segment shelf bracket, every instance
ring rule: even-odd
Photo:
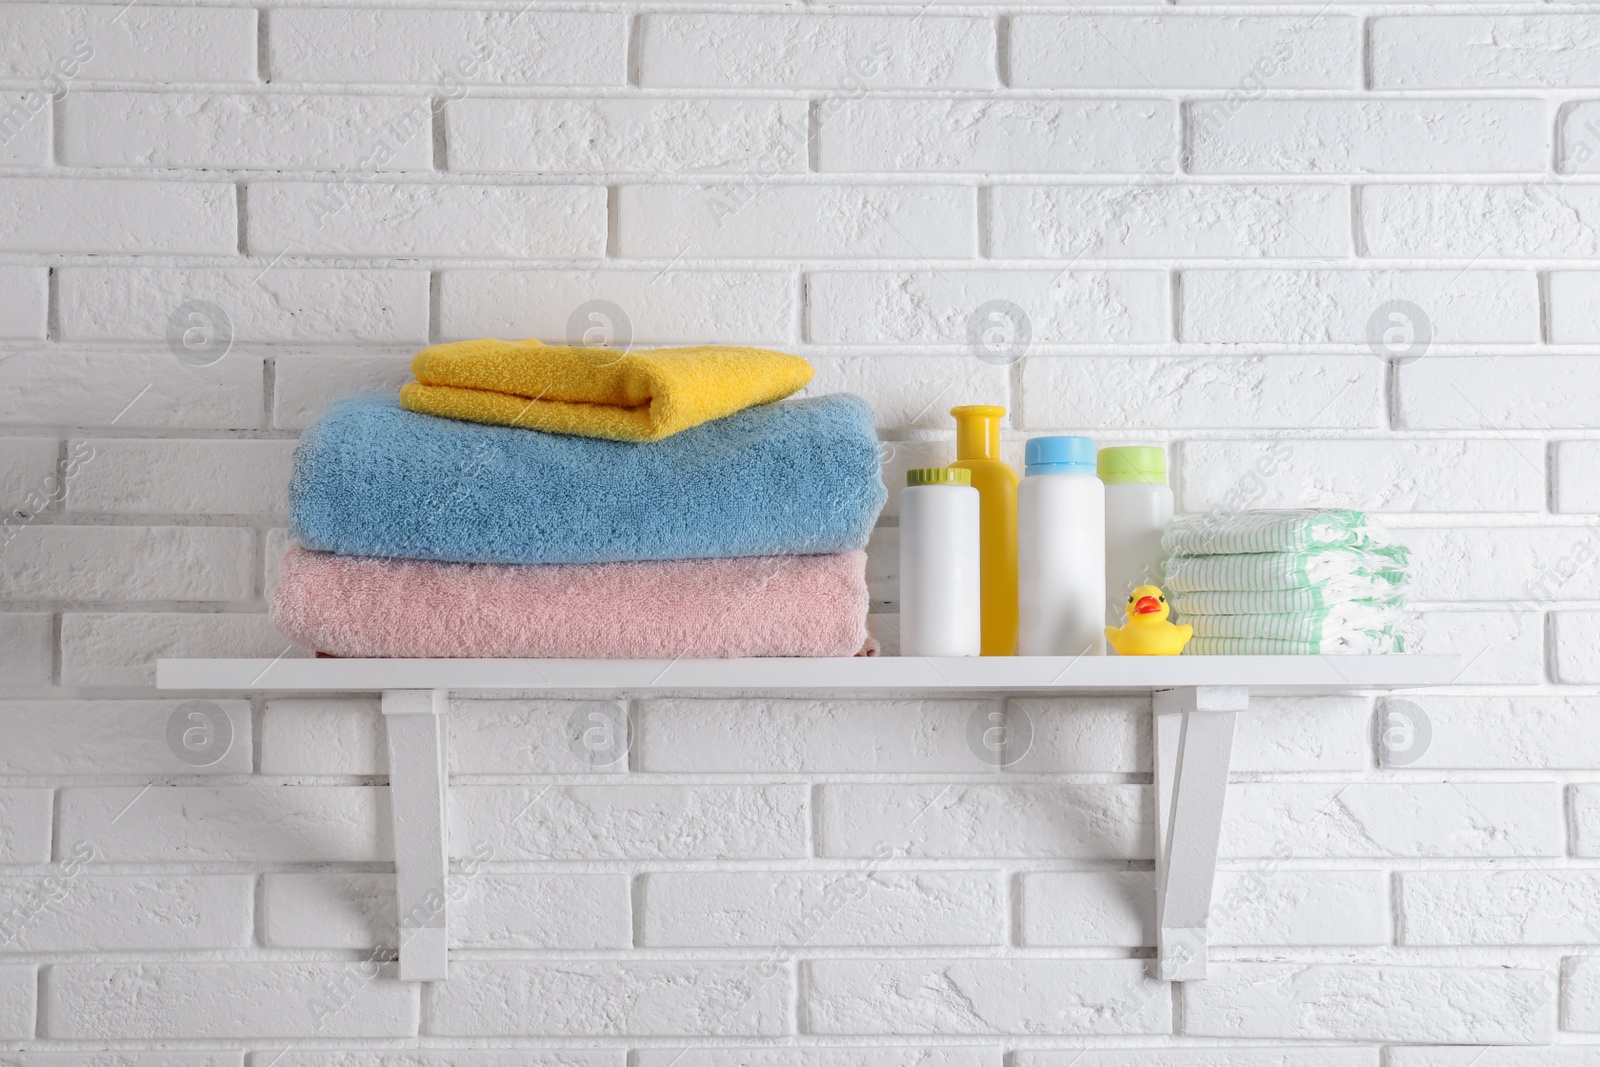
[[[1157,842],[1157,978],[1169,981],[1203,980],[1206,976],[1208,948],[1207,930],[1234,731],[1238,714],[1248,707],[1248,688],[1241,686],[1192,686],[1155,691],[1153,699]]]
[[[448,958],[447,888],[448,860],[446,834],[447,749],[444,717],[449,707],[447,690],[384,690],[381,705],[387,731],[396,887],[399,973],[401,980],[433,981],[446,979]]]

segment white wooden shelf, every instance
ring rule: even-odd
[[[445,980],[448,971],[447,874],[447,756],[443,723],[450,692],[496,691],[640,694],[675,692],[926,693],[1142,692],[1152,694],[1157,824],[1157,976],[1172,981],[1201,980],[1206,975],[1208,918],[1234,729],[1251,692],[1304,694],[1403,689],[1452,684],[1461,673],[1460,658],[1453,655],[1386,656],[1091,657],[895,658],[608,661],[604,660],[208,659],[158,660],[157,687],[164,690],[380,692],[388,729],[402,979]]]
[[[940,692],[1141,691],[1200,685],[1247,686],[1255,690],[1308,693],[1439,685],[1453,682],[1461,667],[1455,655],[1378,656],[980,657],[966,658],[863,657],[859,658],[704,660],[317,659],[159,659],[156,684],[163,689],[376,692],[393,689],[646,692],[691,690]]]

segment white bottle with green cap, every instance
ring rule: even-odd
[[[1092,438],[1074,436],[1033,437],[1026,442],[1026,470],[1018,489],[1019,655],[1036,656],[1103,655],[1105,650],[1103,608],[1105,597],[1105,489],[1096,475],[1096,450]]]
[[[907,471],[907,486],[900,494],[900,655],[905,656],[979,656],[982,648],[982,614],[980,594],[980,494],[971,484],[971,472],[962,468],[915,468]]]
[[[1174,500],[1167,479],[1165,451],[1158,446],[1119,446],[1100,449],[1097,461],[1099,477],[1105,485],[1106,507],[1107,624],[1121,625],[1129,594],[1141,584],[1164,585],[1162,538],[1173,518]]]

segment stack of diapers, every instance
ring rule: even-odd
[[[475,340],[420,352],[400,398],[366,398],[338,404],[306,432],[296,451],[290,496],[293,537],[273,599],[273,622],[291,639],[323,654],[345,657],[711,658],[869,654],[864,547],[885,498],[871,411],[862,399],[844,394],[783,401],[809,381],[811,368],[797,357],[754,349],[713,347],[632,352]]]
[[[1182,517],[1172,522],[1162,544],[1168,553],[1165,590],[1174,611],[1195,630],[1185,653],[1199,655],[1260,654],[1367,654],[1404,652],[1407,550],[1391,541],[1360,512],[1343,510],[1265,511]]]

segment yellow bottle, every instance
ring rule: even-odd
[[[968,470],[980,497],[980,589],[982,628],[981,650],[984,656],[1015,656],[1018,633],[1017,473],[1000,458],[1000,419],[1006,414],[1003,406],[971,405],[950,409],[957,423],[957,460],[951,466]]]

